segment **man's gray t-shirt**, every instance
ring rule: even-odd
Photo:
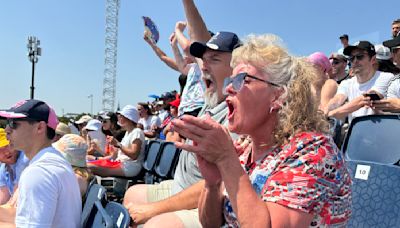
[[[182,149],[176,169],[172,186],[172,194],[175,194],[189,187],[194,184],[203,179],[198,167],[196,156],[193,153],[183,150]],[[211,117],[213,119],[219,123],[226,126],[228,123],[227,118],[228,110],[227,105],[225,101],[223,101],[215,107],[211,109],[206,105],[203,107],[198,116],[201,117],[208,113]],[[237,136],[231,133],[232,139]],[[191,143],[190,140],[187,140],[186,143]]]

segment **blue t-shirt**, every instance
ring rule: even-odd
[[[14,190],[14,186],[19,183],[18,182],[22,172],[29,163],[29,159],[27,158],[23,152],[19,151],[18,158],[15,164],[9,165],[13,173],[13,175],[11,175],[6,166],[8,165],[4,164],[0,164],[0,187],[2,187],[6,186],[9,191],[10,195],[13,195]]]

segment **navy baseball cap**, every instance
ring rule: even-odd
[[[359,41],[352,45],[347,46],[342,53],[347,56],[350,56],[352,51],[356,49],[359,49],[367,51],[370,56],[376,55],[375,46],[368,41]]]
[[[55,130],[58,124],[58,119],[54,110],[48,105],[44,102],[39,100],[29,99],[31,100],[24,100],[17,102],[14,106],[9,109],[4,111],[0,111],[0,117],[11,119],[29,119],[39,121],[45,121],[47,124],[47,126]]]
[[[203,55],[207,49],[207,48],[211,50],[225,52],[231,52],[236,48],[242,45],[238,37],[235,33],[227,32],[217,32],[207,43],[197,42],[193,42],[190,47],[190,54],[195,57],[200,58],[202,58]]]

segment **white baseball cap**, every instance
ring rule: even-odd
[[[102,127],[102,122],[100,122],[100,121],[96,119],[91,119],[93,120],[90,120],[84,128],[84,129],[88,130],[97,131],[101,129]]]

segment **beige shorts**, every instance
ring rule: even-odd
[[[173,180],[167,180],[157,184],[153,185],[149,185],[147,188],[147,201],[150,202],[157,202],[172,196],[172,190],[171,192]],[[202,227],[200,222],[199,219],[198,213],[198,209],[196,208],[197,209],[187,210],[183,210],[172,212],[176,215],[177,215],[184,225],[186,227],[197,227],[201,228]]]

